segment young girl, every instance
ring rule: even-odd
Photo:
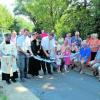
[[[61,53],[62,52],[58,51],[56,57],[56,61],[58,72],[60,72],[61,66]]]
[[[71,69],[75,68],[74,60],[77,58],[75,57],[79,55],[76,55],[78,52],[79,51],[77,46],[75,42],[73,42],[71,46],[71,54],[75,55],[71,57],[72,62]]]
[[[75,53],[78,52],[78,48],[75,42],[73,44],[72,42],[71,49],[71,53]]]
[[[68,71],[69,66],[70,68],[71,61],[70,57],[71,53],[71,50],[69,46],[67,46],[65,50],[64,55],[65,66],[64,66],[66,71],[67,69]]]

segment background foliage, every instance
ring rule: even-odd
[[[7,7],[5,7],[0,4],[0,31],[1,29],[1,32],[3,27],[4,31],[7,31],[9,28],[13,23],[13,18],[9,11],[5,8]]]
[[[73,32],[78,30],[81,34],[83,38],[92,33],[98,33],[100,36],[100,0],[16,0],[16,5],[14,11],[15,15],[23,15],[28,16],[30,20],[34,23],[35,28],[42,29],[49,32],[53,29],[56,31],[57,36],[60,36],[61,34],[65,35],[63,34],[70,32],[74,33]],[[7,21],[6,21],[2,18],[4,18],[5,14],[4,16],[5,13],[1,11],[1,8],[3,9],[5,9],[0,6],[0,12],[1,12],[0,19],[0,24],[1,26],[5,26],[9,28],[9,25],[12,29],[16,29],[17,31],[24,26],[29,28],[31,31],[33,27],[34,28],[32,24],[25,22],[25,20],[19,18],[15,19],[15,18],[13,19],[10,14],[6,11],[7,16],[9,20]],[[2,15],[3,17],[1,17]],[[13,25],[12,23],[13,21]],[[7,24],[4,24],[5,23]]]

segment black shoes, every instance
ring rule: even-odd
[[[16,83],[17,81],[15,79],[11,79],[12,82]]]
[[[11,77],[11,81],[14,83],[16,83],[17,82],[15,78],[13,77]]]
[[[9,86],[11,84],[10,80],[6,80],[6,82]]]
[[[11,77],[11,82],[10,79],[8,80],[6,80],[6,82],[9,86],[10,85],[12,80],[13,84],[14,83],[18,82],[14,79],[16,78],[12,78]]]
[[[96,76],[98,75],[98,71],[93,71],[93,75]]]

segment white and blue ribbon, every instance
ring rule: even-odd
[[[49,63],[51,63],[55,62],[55,59],[47,59],[41,58],[38,54],[37,56],[33,55],[31,56],[33,57],[37,60],[42,61]],[[78,55],[79,55],[79,52],[72,54],[69,56],[64,56],[62,55],[58,58],[62,58],[69,57],[73,58]]]

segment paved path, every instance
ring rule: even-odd
[[[44,76],[46,77],[42,79],[38,79],[26,80],[29,82],[22,84],[26,87],[40,98],[40,100],[100,100],[100,82],[98,82],[98,80],[94,77],[88,75],[82,74],[84,75],[80,75],[78,72],[72,71],[69,73],[61,74],[61,72],[58,76],[58,74],[54,74],[54,76],[52,77],[48,76]]]
[[[63,74],[59,73],[60,74],[55,74],[52,76],[48,76],[47,74],[44,78],[38,79],[40,78],[33,78],[30,80],[26,80],[26,82],[24,83],[20,83],[18,82],[14,84],[8,86],[5,84],[6,89],[6,93],[9,98],[9,100],[100,100],[100,83],[96,78],[85,74],[81,75],[77,72],[75,71],[71,71],[71,72]]]
[[[3,92],[3,96],[4,95],[8,98],[6,99],[8,100],[41,100],[37,97],[36,96],[36,95],[29,90],[29,89],[25,87],[21,84],[18,82],[11,85],[7,85],[7,84],[3,82],[4,83],[3,86],[3,90],[2,88]],[[3,98],[1,95],[0,97],[1,97],[0,100],[5,100],[7,100],[5,99],[3,99]]]

